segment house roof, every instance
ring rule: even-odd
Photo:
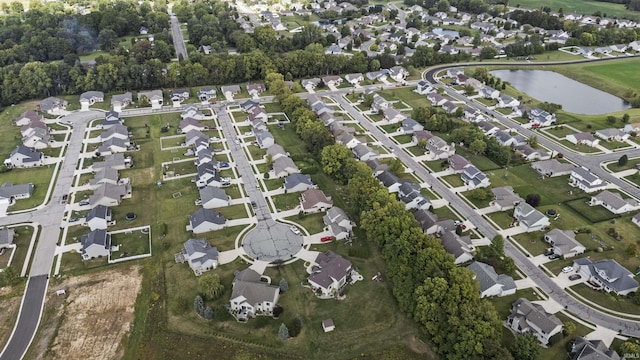
[[[310,175],[301,174],[299,173],[288,175],[285,179],[284,185],[287,190],[291,189],[295,187],[300,184],[310,185],[309,186],[313,185]]]
[[[112,95],[111,102],[112,106],[114,104],[123,104],[128,102],[132,102],[132,94],[129,92],[127,92],[123,94],[116,94]]]
[[[494,195],[494,199],[496,203],[502,207],[514,206],[517,203],[522,201],[522,198],[514,192],[512,186],[502,186],[504,187],[499,187],[491,189],[491,190]]]
[[[0,230],[0,246],[5,245],[9,245],[13,243],[15,232],[13,228],[9,228],[5,226]]]
[[[179,126],[182,129],[186,128],[188,126],[192,126],[200,128],[204,128],[206,126],[197,120],[189,117],[186,118],[180,121]]]
[[[531,165],[534,169],[541,173],[545,174],[549,174],[565,172],[569,171],[575,168],[573,164],[567,163],[562,163],[555,159],[550,159],[546,160],[538,161]]]
[[[127,194],[128,190],[127,185],[116,185],[109,183],[100,183],[98,187],[94,190],[94,194],[90,197],[89,201],[91,205],[97,205],[100,199],[106,198],[119,201]]]
[[[106,139],[113,135],[117,134],[126,136],[128,139],[129,133],[127,127],[121,124],[115,124],[115,125],[104,131],[100,134],[101,139]]]
[[[33,191],[35,186],[31,183],[27,184],[21,184],[3,183],[0,187],[0,198],[11,198],[17,196],[26,194],[31,195]]]
[[[113,182],[118,182],[119,178],[118,170],[115,169],[111,167],[105,167],[97,170],[93,179],[90,180],[90,184],[94,185],[97,184],[103,180],[109,180]]]
[[[497,284],[501,285],[504,290],[516,289],[516,285],[512,277],[505,275],[498,275],[495,270],[492,266],[481,262],[475,261],[466,268],[472,271],[476,274],[476,279],[479,283],[481,292],[483,292]]]
[[[163,99],[163,95],[161,90],[151,90],[149,91],[142,91],[138,92],[138,98],[145,97],[150,101],[155,100],[161,100]]]
[[[389,166],[381,161],[380,159],[376,158],[365,161],[365,163],[371,170],[376,172],[379,171],[384,171],[388,170]]]
[[[571,352],[573,355],[572,360],[620,360],[621,358],[616,351],[610,349],[600,340],[588,340],[582,337],[578,337],[573,344]]]
[[[82,93],[80,96],[80,100],[88,100],[94,98],[104,98],[104,93],[100,91],[89,91]]]
[[[596,139],[591,133],[587,132],[583,132],[579,133],[576,133],[568,136],[572,136],[578,141],[587,141],[592,142],[596,140]]]
[[[376,151],[361,143],[358,143],[352,150],[356,156],[356,157],[360,158],[367,154],[378,154]]]
[[[229,198],[224,189],[208,186],[199,189],[200,198],[203,204],[205,204],[210,201],[216,199],[222,200],[227,202]]]
[[[606,259],[594,262],[589,266],[592,271],[592,275],[599,279],[602,283],[606,283],[611,288],[618,292],[620,292],[639,287],[638,283],[634,278],[634,274],[619,264],[616,260],[610,259]],[[606,278],[601,275],[601,271],[606,277]]]
[[[562,322],[554,315],[547,313],[541,305],[532,303],[527,298],[520,298],[514,302],[512,306],[512,315],[520,314],[524,316],[526,320],[542,330],[543,331],[548,334],[552,332],[557,326],[562,326]]]
[[[574,177],[578,176],[579,177],[585,181],[590,184],[594,183],[598,180],[600,180],[599,178],[588,170],[581,167],[577,167],[572,170],[572,172],[571,176]]]
[[[40,161],[43,155],[42,153],[33,148],[28,147],[21,145],[19,145],[11,152],[10,157],[12,157],[17,154],[21,155],[25,158],[21,162],[35,162]]]
[[[633,206],[634,207],[638,205],[638,202],[634,199],[630,198],[626,199],[623,199],[620,194],[611,192],[607,190],[605,190],[600,193],[592,197],[593,198],[606,204],[612,208],[617,210],[622,208],[627,205]]]
[[[382,186],[388,187],[399,182],[399,180],[397,176],[392,173],[388,171],[384,171],[382,172],[376,176],[379,181],[384,185]]]
[[[275,302],[276,298],[279,293],[279,287],[270,285],[267,283],[260,281],[260,274],[249,268],[240,271],[233,280],[233,288],[231,298],[232,300],[239,297],[244,297],[248,303],[253,306],[267,301],[271,302]]]
[[[101,219],[105,219],[105,220],[111,217],[111,209],[103,205],[96,205],[88,212],[86,216],[86,220],[87,222],[95,218]]]
[[[186,142],[191,142],[197,139],[202,139],[206,141],[206,143],[209,143],[210,139],[209,137],[200,131],[193,129],[195,130],[191,130],[185,134],[186,140]]]
[[[191,226],[194,228],[202,224],[207,222],[222,225],[225,223],[225,219],[218,211],[207,209],[199,209],[190,216],[189,219]]]
[[[209,260],[217,261],[219,253],[216,247],[212,247],[208,241],[203,238],[197,239],[189,238],[184,244],[184,250],[189,259],[190,262],[197,262],[201,264]],[[194,258],[195,254],[201,254],[201,257]]]
[[[303,198],[302,205],[303,209],[308,209],[313,207],[319,203],[323,203],[332,204],[332,202],[321,190],[315,189],[307,189],[302,195],[302,200]]]
[[[56,97],[49,97],[40,101],[39,106],[41,111],[46,112],[53,109],[54,108],[60,106],[65,106],[69,103],[66,101]]]
[[[313,267],[313,273],[309,275],[308,279],[321,286],[324,288],[328,288],[334,281],[338,281],[344,278],[352,271],[352,263],[330,250],[326,252],[318,254],[315,260],[315,264]]]
[[[465,167],[470,164],[468,160],[462,156],[457,154],[455,154],[450,157],[448,161],[452,169],[457,171],[461,170]]]
[[[82,251],[83,255],[85,253],[85,249],[92,245],[98,245],[103,247],[108,250],[111,246],[111,237],[106,231],[101,229],[91,231],[90,233],[81,236]]]
[[[442,234],[440,239],[443,247],[450,254],[457,258],[464,254],[469,252],[465,248],[465,243],[461,240],[459,240],[459,236],[453,231],[447,231]]]
[[[535,224],[546,216],[540,212],[532,207],[532,206],[525,202],[520,202],[516,207],[516,212],[520,212],[522,215],[517,217],[519,222],[521,222],[528,226]]]
[[[282,172],[298,171],[299,169],[291,158],[284,156],[285,157],[280,157],[273,161],[273,171],[277,174],[281,173]]]
[[[422,209],[415,212],[413,213],[414,217],[418,222],[423,230],[425,230],[437,224],[438,220],[438,216],[435,214],[427,210],[422,210]]]

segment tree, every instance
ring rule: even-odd
[[[473,152],[477,155],[478,154],[483,154],[486,150],[487,146],[486,142],[482,139],[476,139],[469,144],[469,150]]]
[[[621,167],[624,167],[628,162],[628,156],[625,154],[621,156],[618,161],[618,165]]]
[[[522,360],[537,360],[540,352],[540,347],[537,340],[534,335],[530,334],[523,335],[517,336],[513,344],[510,349],[511,353],[515,359]]]
[[[626,252],[628,256],[633,257],[637,257],[639,253],[638,244],[636,243],[630,243],[627,247],[625,252]]]
[[[284,278],[282,278],[279,284],[280,292],[283,293],[289,290],[289,286],[287,280]]]
[[[628,113],[624,113],[622,119],[623,123],[628,123],[630,119],[630,115]]]
[[[284,323],[282,323],[279,329],[278,334],[278,338],[282,341],[283,341],[289,338],[289,331],[287,327]]]
[[[195,299],[194,297],[194,309],[198,315],[199,314],[201,317],[204,313],[204,302],[203,298],[199,295],[196,295]]]
[[[514,275],[517,268],[513,259],[513,258],[506,256],[502,261],[502,265],[504,272],[508,274],[513,276]]]
[[[19,280],[19,275],[13,266],[8,266],[2,271],[2,276],[4,280],[7,285],[15,285]]]
[[[101,49],[108,52],[116,48],[118,44],[118,37],[115,31],[109,28],[100,31],[100,33],[98,37],[98,41]]]
[[[564,325],[564,330],[565,334],[569,335],[573,334],[576,330],[576,326],[574,322],[570,321],[568,321],[562,325]]]
[[[469,197],[476,200],[481,201],[483,201],[489,198],[489,191],[485,188],[476,188],[470,192]]]
[[[202,296],[208,300],[215,300],[219,298],[224,291],[224,285],[220,281],[218,274],[210,273],[201,276],[198,280],[198,291]]]
[[[213,319],[214,314],[214,310],[210,307],[206,307],[202,315],[204,319],[209,320]]]
[[[335,179],[339,184],[346,184],[348,180],[352,176],[355,166],[356,161],[353,157],[352,153],[346,146],[339,144],[327,146],[322,149],[321,158],[321,162],[323,170],[325,173]]]
[[[540,204],[540,201],[541,199],[539,194],[528,194],[525,199],[526,203],[530,205],[535,208],[536,207]]]
[[[610,115],[606,117],[606,121],[610,124],[615,124],[616,120],[616,118],[617,117]]]
[[[491,47],[484,47],[480,52],[479,57],[482,59],[491,59],[495,58],[498,54],[498,52],[495,48]]]
[[[531,136],[528,140],[528,144],[533,148],[537,148],[538,146],[539,145],[537,136]]]
[[[640,354],[640,345],[639,345],[634,342],[630,341],[625,341],[627,342],[622,343],[619,348],[619,352],[622,354]]]

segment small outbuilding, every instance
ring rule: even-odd
[[[332,319],[327,319],[322,321],[322,326],[325,333],[328,332],[335,330],[335,325]]]

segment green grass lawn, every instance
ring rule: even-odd
[[[640,314],[640,306],[633,303],[629,297],[622,296],[618,296],[612,293],[608,293],[604,291],[598,291],[590,288],[583,284],[578,284],[571,287],[571,289],[589,300],[614,311],[633,314]]]
[[[475,192],[472,189],[471,191],[467,191],[462,193],[476,208],[484,208],[490,205],[490,204],[494,199],[492,193],[487,193],[489,194],[486,199],[480,200],[477,199],[473,196],[471,195]]]
[[[525,248],[534,256],[542,254],[550,245],[543,240],[543,236],[544,236],[542,232],[535,232],[531,233],[524,233],[517,235],[513,237],[516,241],[519,244]]]
[[[397,131],[399,126],[398,124],[386,124],[388,125],[383,125],[379,127],[387,133],[392,133]]]
[[[257,160],[262,160],[266,154],[267,154],[266,149],[263,149],[256,145],[251,145],[247,147],[246,147],[251,155],[251,156],[254,161]]]
[[[564,126],[554,126],[544,130],[544,132],[548,133],[558,138],[562,139],[566,136],[575,133],[575,130],[568,128]]]
[[[283,179],[266,179],[268,180],[264,180],[264,182],[267,188],[266,190],[269,191],[275,190],[283,187]]]
[[[440,178],[445,181],[453,187],[457,187],[465,185],[464,184],[463,180],[461,178],[460,174],[451,174],[453,175],[448,175]]]
[[[127,256],[132,256],[144,254],[148,254],[150,250],[150,243],[149,234],[144,234],[139,230],[129,233],[120,233],[111,235],[112,245],[114,246],[119,245],[119,250],[111,253],[111,258],[116,259]]]
[[[640,158],[636,158],[634,159],[629,159],[627,163],[623,166],[620,166],[617,161],[612,162],[606,165],[606,167],[609,171],[613,172],[617,172],[630,169],[635,168],[636,164],[640,163]]]
[[[456,147],[456,153],[464,157],[474,165],[481,171],[488,171],[502,168],[494,162],[485,156],[481,155],[476,155],[470,152],[466,149],[462,147]]]
[[[624,178],[630,181],[638,186],[640,186],[640,174],[638,173],[634,173],[636,174],[633,174]]]
[[[562,8],[565,14],[572,12],[588,15],[592,15],[594,12],[598,11],[610,17],[615,16],[624,18],[637,17],[636,13],[626,10],[623,4],[616,4],[591,0],[518,0],[517,3],[521,8],[535,9],[539,9],[544,6],[549,7],[555,12]]]
[[[232,205],[224,207],[217,209],[227,220],[239,219],[248,217],[246,208],[244,204],[235,204],[237,205]]]
[[[422,146],[416,146],[418,145],[406,148],[409,152],[415,156],[421,156],[425,154],[426,153],[426,149]]]
[[[324,224],[322,219],[325,214],[326,213],[322,212],[308,215],[299,216],[297,215],[286,218],[286,219],[297,223],[304,227],[312,235],[320,232],[324,229]]]
[[[513,211],[509,210],[505,212],[496,212],[488,214],[487,216],[495,222],[500,228],[505,229],[509,228],[511,224],[512,224],[514,220],[512,216],[512,212]]]
[[[27,256],[28,249],[33,233],[33,228],[30,226],[22,226],[13,228],[15,232],[14,244],[17,246],[13,249],[7,249],[4,254],[0,256],[0,270],[6,267],[12,252],[15,252],[12,261],[11,266],[20,274],[21,271]]]
[[[429,169],[433,172],[439,172],[444,170],[448,168],[448,163],[444,160],[435,160],[433,161],[425,161],[424,163],[427,167]]]
[[[421,95],[413,91],[415,89],[412,87],[403,87],[401,88],[391,89],[380,91],[377,93],[389,101],[401,101],[405,103],[414,108],[421,107],[428,107],[432,104],[427,100],[425,95]],[[393,106],[396,108],[400,108],[405,107],[401,104],[397,104]]]
[[[574,200],[565,202],[565,204],[571,208],[576,212],[581,215],[587,220],[592,223],[598,223],[596,222],[606,221],[618,217],[602,206],[589,206],[588,203],[591,198],[584,197]]]
[[[406,144],[411,142],[412,140],[412,135],[399,135],[394,137],[394,138],[398,143],[402,144]]]
[[[555,316],[564,324],[570,321],[576,325],[576,329],[575,332],[569,335],[565,335],[559,342],[548,348],[542,348],[540,352],[540,360],[554,360],[567,358],[568,354],[567,346],[578,337],[584,336],[593,331],[593,330],[577,322],[572,320],[567,316],[561,313],[556,313]]]
[[[282,211],[289,210],[293,209],[300,204],[300,193],[290,193],[286,194],[278,195],[272,197],[272,198],[277,210]]]
[[[600,141],[599,144],[600,145],[610,150],[614,150],[619,149],[631,147],[628,143],[624,142],[614,141]]]
[[[433,209],[432,212],[437,215],[440,219],[446,219],[459,220],[459,217],[453,212],[449,206],[445,206],[435,209]]]
[[[8,211],[14,211],[27,209],[35,207],[43,203],[53,174],[54,168],[53,166],[42,166],[42,167],[19,169],[15,169],[1,174],[1,183],[5,183],[8,182],[16,184],[23,184],[30,183],[34,184],[34,189],[31,197],[27,199],[17,200],[14,205],[8,208]]]

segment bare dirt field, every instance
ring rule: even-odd
[[[3,287],[0,291],[0,343],[2,346],[7,343],[16,321],[20,306],[20,303],[22,299],[21,293],[10,297]]]
[[[39,332],[30,354],[35,358],[56,359],[121,359],[124,353],[123,340],[128,335],[134,316],[134,305],[141,286],[142,277],[139,267],[132,267],[70,278],[59,284],[51,285],[44,316]],[[55,294],[56,289],[66,289],[66,298]]]

